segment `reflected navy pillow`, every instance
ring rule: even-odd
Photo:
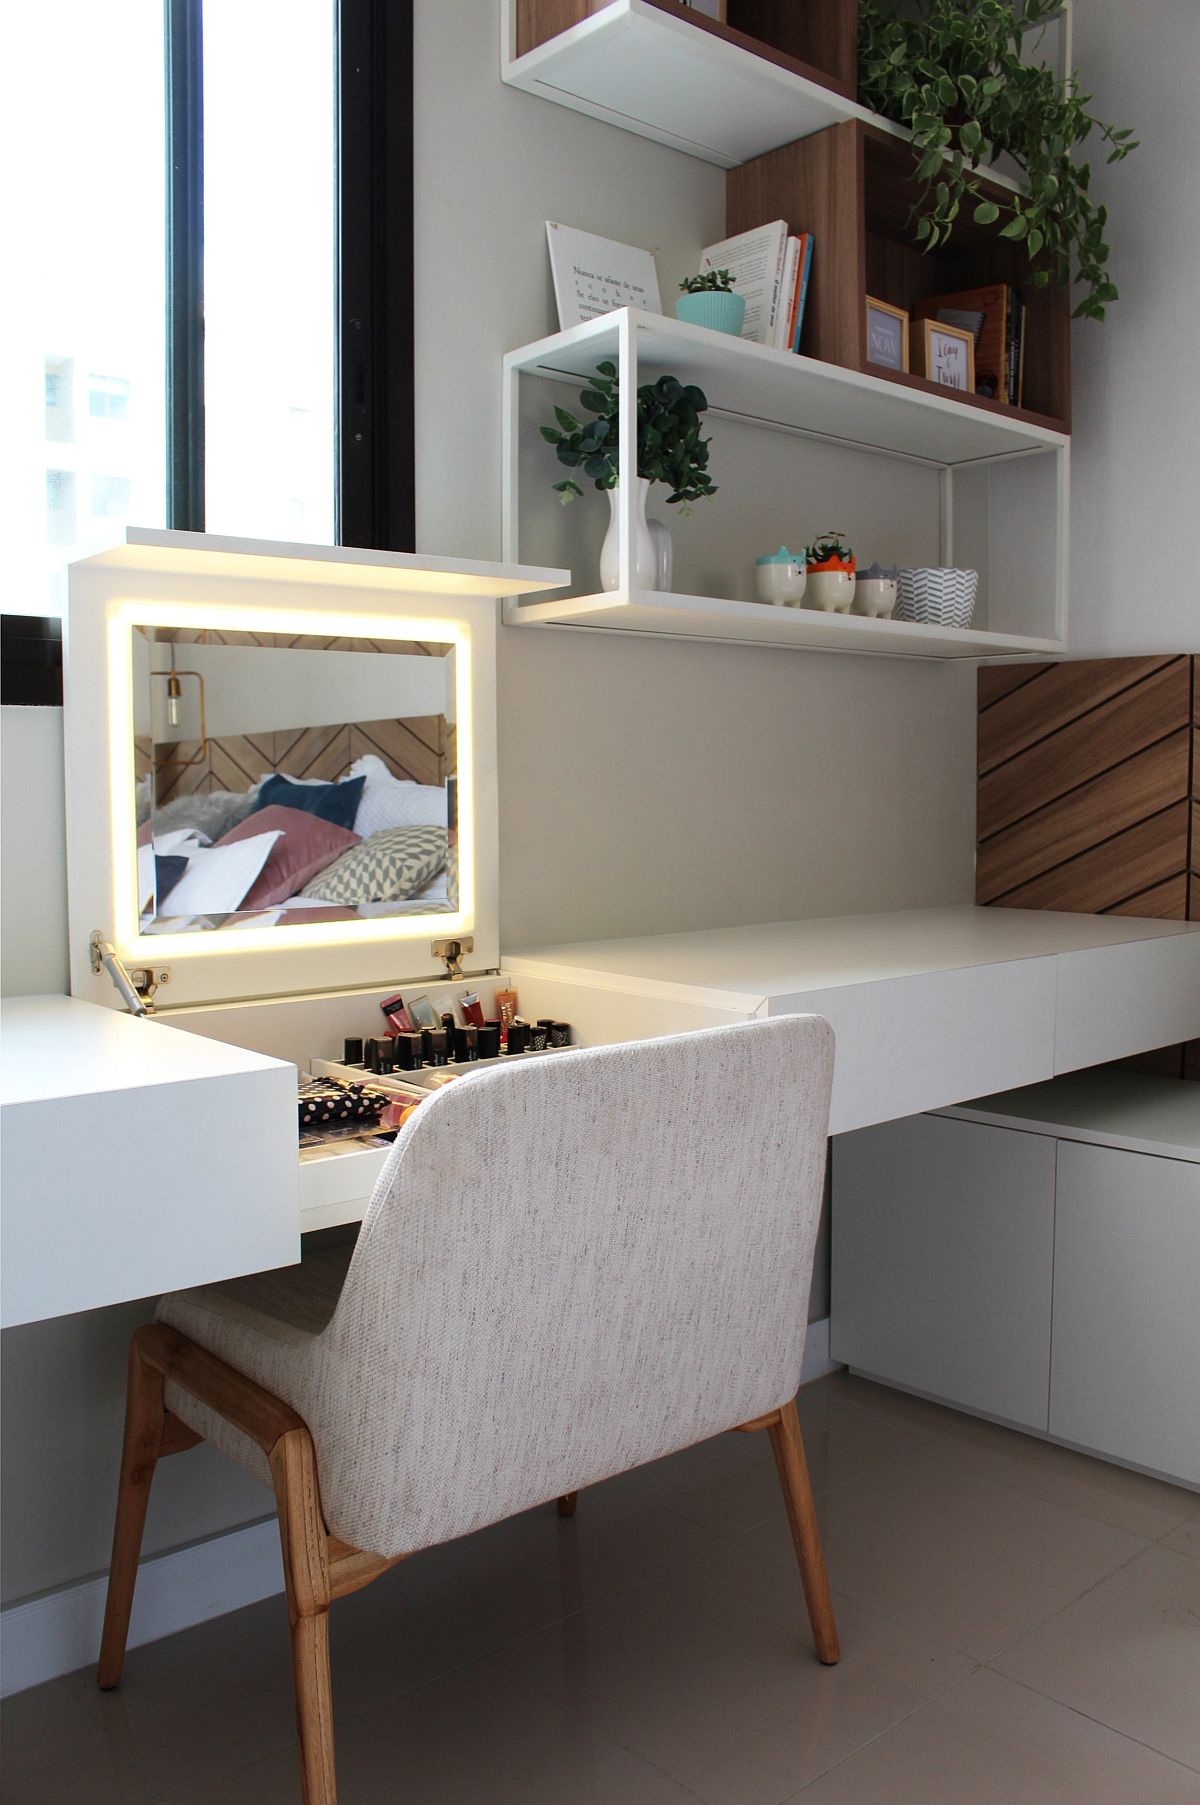
[[[180,855],[155,855],[156,890],[156,911],[160,911],[162,904],[181,878],[189,862],[188,857]]]
[[[299,784],[277,774],[266,779],[259,787],[255,812],[273,805],[296,809],[323,819],[345,829],[352,830],[365,783],[365,777],[329,784]]]

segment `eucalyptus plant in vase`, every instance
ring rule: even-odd
[[[646,502],[652,482],[668,486],[666,502],[689,514],[691,502],[717,493],[708,471],[709,440],[701,437],[701,416],[709,405],[703,391],[668,374],[637,389],[637,472],[634,501],[633,585],[640,589],[669,588],[669,534],[665,560],[656,550],[651,525],[666,535],[667,528],[646,521]],[[599,363],[593,376],[576,373],[587,386],[580,392],[579,405],[592,418],[583,423],[562,406],[554,409],[556,425],[540,427],[542,437],[555,447],[559,463],[588,477],[595,488],[608,493],[611,516],[600,559],[601,587],[610,590],[619,587],[617,492],[620,396],[618,370],[610,360]],[[573,476],[553,484],[564,505],[584,493]]]

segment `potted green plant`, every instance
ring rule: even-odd
[[[710,270],[684,279],[679,285],[681,292],[676,301],[676,314],[679,319],[736,336],[741,336],[745,313],[745,298],[733,291],[734,279],[728,270]]]
[[[804,606],[821,610],[846,613],[850,611],[856,587],[856,558],[840,532],[833,529],[821,534],[809,550],[807,557],[807,580],[804,598]]]
[[[927,251],[948,241],[963,207],[973,201],[973,219],[983,226],[1002,219],[999,236],[1026,244],[1033,267],[1029,280],[1036,286],[1067,285],[1074,278],[1082,290],[1074,315],[1100,319],[1119,292],[1107,273],[1106,208],[1090,198],[1091,165],[1075,156],[1094,129],[1109,146],[1108,163],[1120,161],[1138,146],[1131,128],[1117,129],[1093,116],[1076,72],[1063,84],[1051,68],[1021,60],[1026,36],[1062,11],[1058,0],[915,0],[900,13],[893,0],[859,0],[859,83],[862,102],[911,129],[922,191],[915,213],[917,237]],[[1014,160],[1029,191],[998,200],[980,192],[977,171],[1004,155]]]
[[[717,493],[708,473],[709,440],[702,438],[700,417],[709,405],[704,391],[667,374],[637,389],[637,476],[634,488],[634,536],[632,581],[637,588],[655,589],[659,564],[645,511],[650,484],[658,482],[669,487],[666,502],[689,514],[691,502]],[[587,385],[579,395],[580,407],[594,417],[583,423],[563,407],[554,407],[556,426],[541,426],[541,436],[555,447],[559,462],[588,476],[596,489],[608,493],[611,517],[601,554],[601,586],[609,590],[619,587],[617,493],[618,480],[619,380],[617,366],[607,360],[597,365],[594,376],[579,376]],[[553,485],[564,505],[584,493],[578,482],[569,476]]]

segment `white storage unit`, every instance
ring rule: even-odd
[[[1132,1073],[1096,1070],[992,1097],[916,1120],[890,1123],[841,1138],[834,1148],[831,1354],[857,1371],[1200,1488],[1200,1085]]]

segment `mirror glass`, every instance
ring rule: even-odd
[[[133,632],[133,723],[141,932],[217,931],[227,926],[309,926],[315,923],[458,910],[454,646],[437,640],[414,642],[139,626]]]

